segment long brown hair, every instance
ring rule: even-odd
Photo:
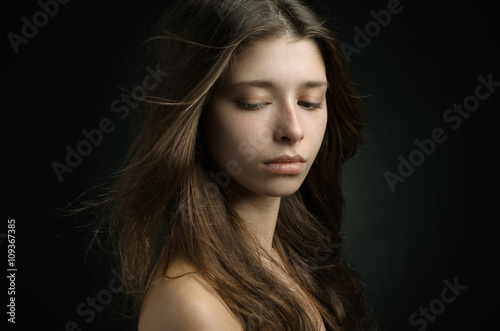
[[[122,274],[128,279],[127,290],[138,315],[148,290],[164,276],[173,258],[180,257],[193,266],[198,274],[214,288],[246,330],[314,330],[314,324],[289,289],[264,268],[255,254],[256,245],[244,226],[244,222],[228,204],[225,189],[209,175],[208,156],[200,129],[205,106],[237,54],[242,48],[263,39],[285,35],[313,40],[322,52],[330,85],[327,95],[328,121],[325,137],[317,157],[304,183],[295,194],[282,198],[273,244],[283,260],[287,271],[316,304],[328,330],[365,330],[369,324],[365,312],[364,289],[355,272],[342,258],[340,226],[344,210],[344,201],[340,181],[341,165],[352,156],[362,141],[359,103],[351,83],[345,61],[331,29],[300,0],[248,0],[244,1],[182,0],[171,7],[161,19],[148,43],[149,61],[166,72],[160,85],[143,98],[144,117],[140,131],[131,147],[125,164],[106,199],[107,213],[98,230],[108,232],[118,254]]]

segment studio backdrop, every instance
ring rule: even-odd
[[[486,326],[494,322],[498,306],[497,266],[498,178],[498,114],[500,102],[500,83],[497,12],[488,1],[362,0],[316,1],[308,2],[326,16],[338,37],[354,83],[366,109],[365,143],[342,170],[347,206],[343,224],[344,254],[362,276],[368,290],[368,298],[382,330],[491,330]],[[68,205],[76,207],[81,198],[95,198],[103,184],[120,165],[130,142],[137,95],[161,77],[154,63],[145,63],[143,42],[170,1],[89,1],[35,0],[5,4],[2,11],[3,33],[3,75],[4,179],[4,215],[0,232],[4,280],[2,330],[24,330],[33,325],[51,330],[126,330],[129,322],[120,314],[123,280],[102,253],[86,252],[91,236],[92,214],[68,214]]]

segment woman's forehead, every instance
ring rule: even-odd
[[[322,85],[327,85],[327,81],[324,60],[318,47],[314,41],[307,39],[293,40],[282,38],[265,39],[248,47],[241,52],[236,54],[225,76],[223,84],[227,87],[250,86],[259,87],[283,87],[287,85],[302,86],[308,87]]]

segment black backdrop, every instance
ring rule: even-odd
[[[354,0],[350,1],[311,2],[330,16],[350,60],[350,70],[369,111],[365,143],[356,157],[347,162],[343,175],[348,207],[344,229],[346,255],[364,276],[375,312],[383,330],[487,330],[486,324],[493,322],[498,308],[497,255],[494,211],[497,202],[496,153],[500,94],[498,62],[498,18],[492,6],[486,2],[431,1],[427,0],[375,1]],[[16,219],[16,324],[6,323],[10,329],[24,329],[33,324],[53,330],[70,330],[73,321],[83,330],[124,330],[127,323],[110,310],[120,308],[119,281],[111,267],[95,255],[84,261],[84,252],[88,242],[87,216],[60,217],[57,210],[97,184],[119,165],[129,138],[129,118],[121,119],[109,106],[125,92],[121,88],[130,90],[145,72],[139,47],[168,1],[72,1],[62,5],[45,22],[37,1],[4,4],[2,15],[4,26],[4,99],[3,103],[5,155],[4,220],[0,233],[4,270],[7,275],[7,221]],[[93,131],[106,117],[114,129],[102,136],[82,160],[74,159],[74,170],[58,179],[52,166],[54,160],[64,164],[68,147],[88,149],[82,130]],[[24,33],[30,35],[15,51],[9,39],[9,32],[21,35],[25,17],[32,22],[34,13],[40,26],[37,32],[26,28]],[[3,308],[8,304],[9,283],[5,281]],[[390,20],[380,12],[388,8],[393,11]],[[103,314],[92,314],[104,307]]]

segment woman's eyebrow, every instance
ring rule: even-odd
[[[233,89],[245,87],[269,88],[276,88],[279,84],[272,80],[262,79],[264,80],[253,80],[238,82],[230,85],[229,87]],[[301,84],[300,89],[304,89],[324,87],[329,88],[329,82],[322,80],[308,80]]]
[[[330,86],[328,82],[329,81],[325,81],[322,80],[318,81],[307,81],[302,84],[301,88],[311,88],[326,87],[328,90]]]
[[[243,81],[235,83],[230,85],[230,88],[236,89],[239,88],[247,87],[268,88],[274,88],[278,85],[275,81],[264,79],[262,80],[255,80]]]

